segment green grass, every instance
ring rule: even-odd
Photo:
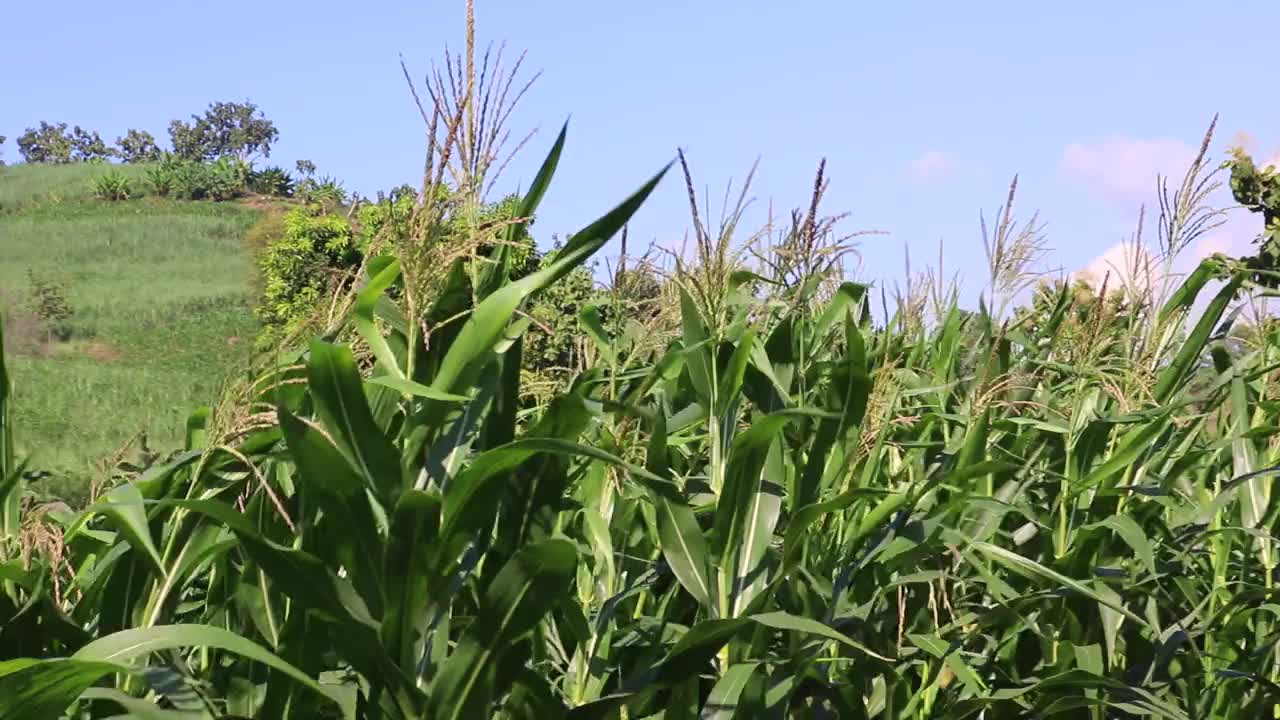
[[[80,163],[65,165],[23,164],[0,167],[0,212],[12,211],[39,205],[93,199],[93,181],[105,174],[114,170],[130,180],[135,195],[145,194],[145,175],[148,165]]]
[[[183,421],[193,407],[211,401],[224,378],[244,361],[256,328],[247,291],[251,265],[240,240],[259,213],[243,205],[166,201],[155,198],[110,203],[86,199],[85,187],[104,169],[78,166],[0,169],[0,197],[25,199],[23,209],[0,215],[0,309],[13,318],[28,314],[29,271],[64,284],[74,314],[69,322],[70,340],[50,344],[38,328],[28,328],[29,337],[12,340],[11,370],[20,389],[14,404],[14,420],[31,429],[18,449],[38,468],[51,470],[57,478],[50,490],[74,497],[83,493],[95,463],[144,430],[153,449],[168,450],[180,444]],[[82,199],[48,203],[50,195]],[[20,331],[19,322],[11,319],[11,336]]]

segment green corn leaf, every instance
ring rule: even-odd
[[[206,720],[211,717],[208,713],[188,710],[174,710],[162,708],[151,702],[131,696],[117,690],[104,688],[90,687],[82,693],[81,698],[88,700],[95,700],[106,701],[117,705],[128,713],[126,717],[138,720]]]
[[[283,546],[261,537],[255,528],[235,509],[221,502],[210,500],[174,500],[167,503],[201,513],[223,524],[235,532],[247,553],[270,577],[272,584],[301,606],[315,610],[344,625],[344,633],[368,637],[375,624],[364,602],[348,581],[339,577],[318,558],[306,551]]]
[[[341,564],[347,569],[352,583],[374,615],[380,615],[384,600],[381,569],[379,562],[382,551],[378,517],[373,508],[363,482],[341,452],[319,431],[294,417],[286,410],[280,407],[278,414],[290,453],[297,464],[298,481],[304,486],[304,497],[315,502],[330,518],[340,518],[342,531],[330,539]]]
[[[868,286],[864,284],[851,282],[844,282],[839,287],[813,326],[812,340],[816,342],[825,337],[829,331],[848,316],[851,309],[861,308],[864,315],[867,309],[865,305]]]
[[[376,309],[385,292],[400,277],[400,267],[399,260],[385,256],[380,256],[370,260],[371,277],[357,295],[351,311],[351,317],[354,327],[365,341],[383,369],[394,379],[405,380],[404,372],[397,361],[395,355],[386,339],[379,330],[374,319]]]
[[[308,385],[322,421],[351,463],[361,474],[380,500],[387,505],[393,504],[401,484],[399,454],[377,425],[370,410],[359,373],[350,350],[314,339],[310,345],[310,355],[307,365]]]
[[[467,635],[442,669],[430,697],[427,716],[441,720],[461,720],[489,716],[489,706],[493,696],[496,666],[515,640],[531,630],[567,593],[577,566],[577,551],[573,544],[563,539],[552,539],[521,548],[498,573],[487,589],[476,619]]]
[[[707,328],[696,303],[684,288],[680,287],[680,296],[685,365],[698,398],[704,406],[712,407],[712,361]]]
[[[1160,373],[1152,392],[1157,403],[1167,403],[1181,386],[1188,371],[1201,355],[1218,321],[1237,295],[1243,281],[1242,275],[1237,274],[1225,285],[1208,305],[1173,359]],[[1187,282],[1200,281],[1199,268]],[[1169,303],[1180,298],[1176,296]]]
[[[755,345],[756,330],[752,328],[743,335],[733,352],[723,374],[720,379],[716,400],[715,413],[719,416],[724,417],[732,400],[736,399],[739,392]]]
[[[117,663],[70,659],[39,660],[24,658],[0,662],[0,717],[27,720],[55,720],[91,686],[105,676],[128,670]]]
[[[780,488],[765,486],[762,475],[770,446],[785,424],[795,419],[793,414],[774,414],[757,421],[736,439],[730,452],[724,487],[716,509],[715,530],[720,543],[722,611],[726,617],[733,617],[747,605],[746,589],[763,570],[761,566],[781,510]]]
[[[1158,419],[1144,423],[1123,435],[1116,443],[1117,447],[1101,464],[1091,470],[1084,482],[1085,487],[1104,487],[1112,479],[1134,464],[1143,453],[1151,449],[1156,440],[1169,426],[1170,418],[1166,415]]]
[[[784,550],[783,561],[784,568],[791,568],[800,560],[806,534],[810,527],[825,515],[847,508],[860,498],[877,497],[885,494],[879,491],[862,488],[854,488],[827,501],[811,504],[801,508],[793,514],[787,525],[783,545]]]
[[[705,540],[692,510],[682,502],[659,497],[655,501],[660,545],[663,557],[671,568],[677,579],[687,592],[704,607],[711,608],[712,596],[709,574],[709,557]]]
[[[943,660],[948,669],[963,683],[970,692],[979,695],[986,691],[986,685],[972,668],[951,648],[950,644],[935,634],[919,634],[913,633],[906,635],[910,642],[936,658]]]
[[[825,624],[813,619],[791,614],[783,611],[776,611],[748,616],[751,621],[770,628],[800,632],[816,635],[838,642],[856,650],[871,658],[890,663],[890,658],[874,652],[862,644],[837,631]]]
[[[17,477],[15,470],[13,430],[10,417],[10,399],[12,387],[6,364],[3,318],[0,318],[0,483],[6,482],[11,477]],[[0,529],[1,537],[8,537],[17,532],[19,522],[17,500],[13,485],[0,491]]]
[[[367,383],[381,386],[396,390],[405,395],[424,398],[444,402],[466,402],[470,398],[463,396],[440,392],[414,381],[394,376],[377,376],[367,379]]]
[[[751,662],[735,664],[724,673],[714,686],[698,717],[702,720],[731,720],[738,711],[740,697],[758,668],[760,663]]]
[[[1145,533],[1135,520],[1126,515],[1114,515],[1096,523],[1083,526],[1085,530],[1103,527],[1113,530],[1130,547],[1149,573],[1155,575],[1157,571],[1155,563],[1153,546]]]
[[[835,369],[832,379],[832,386],[828,393],[828,408],[838,411],[839,417],[821,420],[791,504],[793,510],[816,503],[822,492],[822,478],[827,475],[827,465],[832,448],[851,430],[862,423],[872,385],[867,369],[865,341],[850,315],[845,322],[846,353]]]
[[[88,517],[96,512],[109,519],[121,535],[126,538],[132,547],[151,561],[157,572],[163,574],[164,570],[163,562],[154,542],[149,526],[144,506],[144,500],[137,486],[132,483],[124,483],[111,490],[85,512],[84,517]]]
[[[314,679],[259,645],[237,634],[222,628],[205,625],[183,624],[124,630],[91,642],[72,655],[72,660],[90,663],[118,665],[131,663],[152,653],[181,648],[200,647],[218,648],[267,666],[282,673],[324,697],[333,699]]]
[[[664,168],[623,203],[587,227],[572,236],[549,265],[519,280],[503,286],[488,296],[475,307],[442,359],[431,386],[434,390],[452,394],[460,394],[470,387],[488,364],[481,360],[492,352],[516,310],[525,299],[556,281],[584,262],[622,228],[648,197],[666,172]]]
[[[650,678],[658,686],[668,686],[704,670],[710,661],[730,639],[744,628],[750,621],[745,618],[719,619],[702,621],[690,628],[670,650],[657,668],[657,673]]]
[[[664,559],[671,568],[681,586],[704,608],[712,610],[709,556],[704,537],[693,512],[673,488],[669,492],[653,492],[659,545]],[[668,439],[665,402],[660,402],[653,414],[654,422],[647,451],[647,465],[649,470],[662,478],[668,474]]]
[[[715,529],[720,541],[716,551],[723,556],[735,551],[736,544],[742,535],[742,528],[752,516],[754,497],[761,489],[761,475],[771,443],[786,424],[793,421],[796,416],[790,413],[775,413],[754,422],[751,427],[737,436],[729,452],[725,476],[725,484],[716,510]]]
[[[655,487],[670,488],[671,482],[640,467],[627,463],[617,456],[600,449],[558,438],[543,437],[522,439],[477,455],[446,491],[444,499],[444,528],[440,536],[446,540],[460,533],[470,533],[483,525],[491,517],[501,498],[494,493],[495,482],[503,479],[507,473],[538,453],[553,453],[600,461],[622,468],[634,477],[645,480]]]
[[[580,311],[578,317],[579,323],[588,336],[594,343],[597,349],[610,365],[616,364],[617,360],[612,341],[609,337],[601,318],[598,305],[589,304]]]
[[[512,273],[512,253],[527,235],[527,228],[550,185],[555,173],[566,141],[568,121],[562,127],[551,149],[538,170],[530,187],[523,198],[515,216],[518,221],[506,225],[503,241],[498,247],[495,258],[483,267],[476,289],[476,297],[483,299],[500,287]]]
[[[1254,474],[1257,468],[1257,454],[1252,441],[1247,437],[1252,421],[1245,380],[1238,375],[1232,378],[1229,397],[1231,416],[1232,473],[1234,477],[1250,476],[1241,489],[1240,522],[1242,527],[1252,529],[1258,527],[1267,513],[1268,507],[1267,479],[1263,476]]]
[[[1149,627],[1148,622],[1119,603],[1102,595],[1080,582],[1067,577],[1032,560],[1000,547],[984,542],[975,542],[970,545],[989,558],[1020,573],[1038,577],[1042,579],[1049,580],[1109,607],[1142,626]]]
[[[440,498],[422,491],[410,490],[402,494],[392,516],[385,556],[384,574],[387,584],[387,609],[382,621],[381,634],[389,655],[397,660],[402,667],[412,667],[415,633],[431,602],[433,556],[440,525]]]

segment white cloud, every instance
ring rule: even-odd
[[[954,163],[951,157],[947,154],[937,150],[928,150],[909,164],[908,171],[911,176],[919,180],[929,180],[938,179],[949,175],[954,168]]]
[[[1216,253],[1237,257],[1254,253],[1252,243],[1261,229],[1259,215],[1235,209],[1226,215],[1226,221],[1204,234],[1178,255],[1170,266],[1155,252],[1143,246],[1136,246],[1131,242],[1121,242],[1108,248],[1079,270],[1070,274],[1072,280],[1082,280],[1098,290],[1105,280],[1109,294],[1125,288],[1140,292],[1152,284],[1158,289],[1164,285],[1166,277],[1173,281],[1190,271],[1202,260]],[[1154,242],[1154,238],[1148,235],[1145,242]]]
[[[1196,149],[1183,141],[1171,139],[1139,139],[1120,137],[1113,137],[1098,141],[1071,143],[1065,150],[1059,167],[1064,175],[1089,185],[1094,192],[1111,199],[1124,200],[1144,199],[1155,194],[1157,173],[1172,177],[1181,177],[1195,157]]]
[[[1228,254],[1236,254],[1236,243],[1231,235],[1222,233],[1215,233],[1202,237],[1189,250],[1190,258],[1196,261],[1206,258],[1217,253]]]
[[[1082,280],[1096,290],[1100,290],[1105,282],[1108,294],[1123,291],[1127,288],[1136,293],[1142,293],[1149,284],[1156,281],[1159,263],[1144,247],[1128,242],[1122,242],[1110,247],[1094,259],[1084,268],[1072,274],[1071,280]]]

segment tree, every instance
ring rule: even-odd
[[[213,102],[203,116],[192,116],[192,122],[172,121],[169,128],[174,153],[185,159],[205,161],[228,157],[247,161],[259,155],[269,157],[271,144],[278,139],[278,132],[273,123],[260,113],[256,105],[246,100],[242,103],[228,102]]]
[[[117,154],[115,150],[107,146],[97,131],[87,131],[76,125],[73,130],[71,138],[72,146],[72,160],[83,162],[95,162],[108,160]]]
[[[1255,272],[1253,280],[1264,287],[1275,288],[1280,285],[1277,274],[1280,270],[1280,172],[1269,166],[1259,168],[1248,154],[1237,148],[1225,165],[1231,172],[1230,184],[1235,200],[1252,213],[1261,214],[1263,222],[1263,232],[1253,241],[1258,248],[1257,255],[1244,259]]]
[[[156,162],[161,159],[161,152],[155,141],[154,137],[148,132],[135,129],[129,129],[125,136],[117,138],[116,143],[119,148],[119,155],[125,163],[139,163]]]
[[[7,137],[3,135],[0,135],[0,165],[3,165],[3,146],[7,140]]]
[[[52,163],[63,164],[72,162],[74,142],[72,137],[67,131],[67,123],[52,124],[42,121],[38,128],[28,128],[17,140],[18,149],[26,162],[35,163]]]

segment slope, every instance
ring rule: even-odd
[[[19,448],[20,455],[33,450],[32,467],[52,471],[49,490],[66,497],[85,497],[102,461],[131,442],[136,449],[143,437],[151,447],[170,449],[181,442],[180,432],[189,409],[210,401],[225,377],[245,362],[255,328],[249,297],[250,262],[240,238],[258,217],[258,210],[235,203],[183,202],[144,197],[122,202],[93,200],[92,182],[106,170],[93,165],[0,167],[0,311],[5,317],[13,376],[19,392],[14,402],[15,421],[28,429],[24,438],[40,438],[39,448]],[[43,322],[35,308],[40,283],[63,294],[73,313],[63,322]],[[125,166],[126,171],[139,175],[141,168]]]

